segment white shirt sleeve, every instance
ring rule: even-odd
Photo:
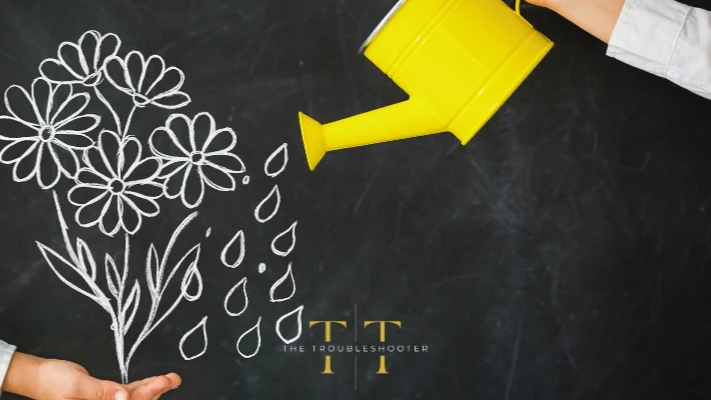
[[[8,344],[0,340],[0,387],[2,387],[11,359],[14,354],[16,347]]]
[[[711,12],[682,4],[673,0],[627,0],[613,31],[607,50],[607,55],[632,66],[664,78],[686,89],[711,100]]]

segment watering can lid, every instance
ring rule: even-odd
[[[359,50],[359,53],[362,54],[373,39],[382,29],[385,25],[402,6],[407,0],[398,0],[397,4],[393,7],[385,17],[379,24],[362,45]]]

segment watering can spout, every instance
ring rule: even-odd
[[[405,101],[323,125],[300,111],[299,118],[303,141],[309,167],[313,171],[327,151],[343,149],[445,132],[448,128],[433,111],[417,98],[413,97]]]

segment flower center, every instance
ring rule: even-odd
[[[55,132],[53,128],[50,126],[46,126],[48,127],[44,127],[40,130],[38,134],[42,142],[47,142],[51,141],[54,137],[55,136]]]
[[[199,151],[196,151],[191,154],[190,158],[193,164],[200,164],[204,162],[205,158],[205,156],[203,152]]]
[[[125,185],[123,181],[116,179],[115,179],[109,183],[109,186],[111,193],[115,194],[119,194],[123,192],[125,189]]]

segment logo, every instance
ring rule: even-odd
[[[323,375],[331,375],[343,373],[350,373],[354,371],[340,371],[333,368],[333,357],[353,356],[354,360],[353,367],[357,369],[358,356],[363,356],[372,363],[376,375],[387,375],[392,372],[387,359],[395,354],[410,353],[426,353],[430,350],[428,345],[418,344],[404,344],[402,330],[406,325],[403,320],[383,319],[370,319],[359,321],[357,304],[355,304],[352,322],[344,319],[324,319],[307,321],[312,338],[319,343],[306,345],[283,345],[283,351],[290,353],[315,353],[323,355],[323,360],[318,372]]]

